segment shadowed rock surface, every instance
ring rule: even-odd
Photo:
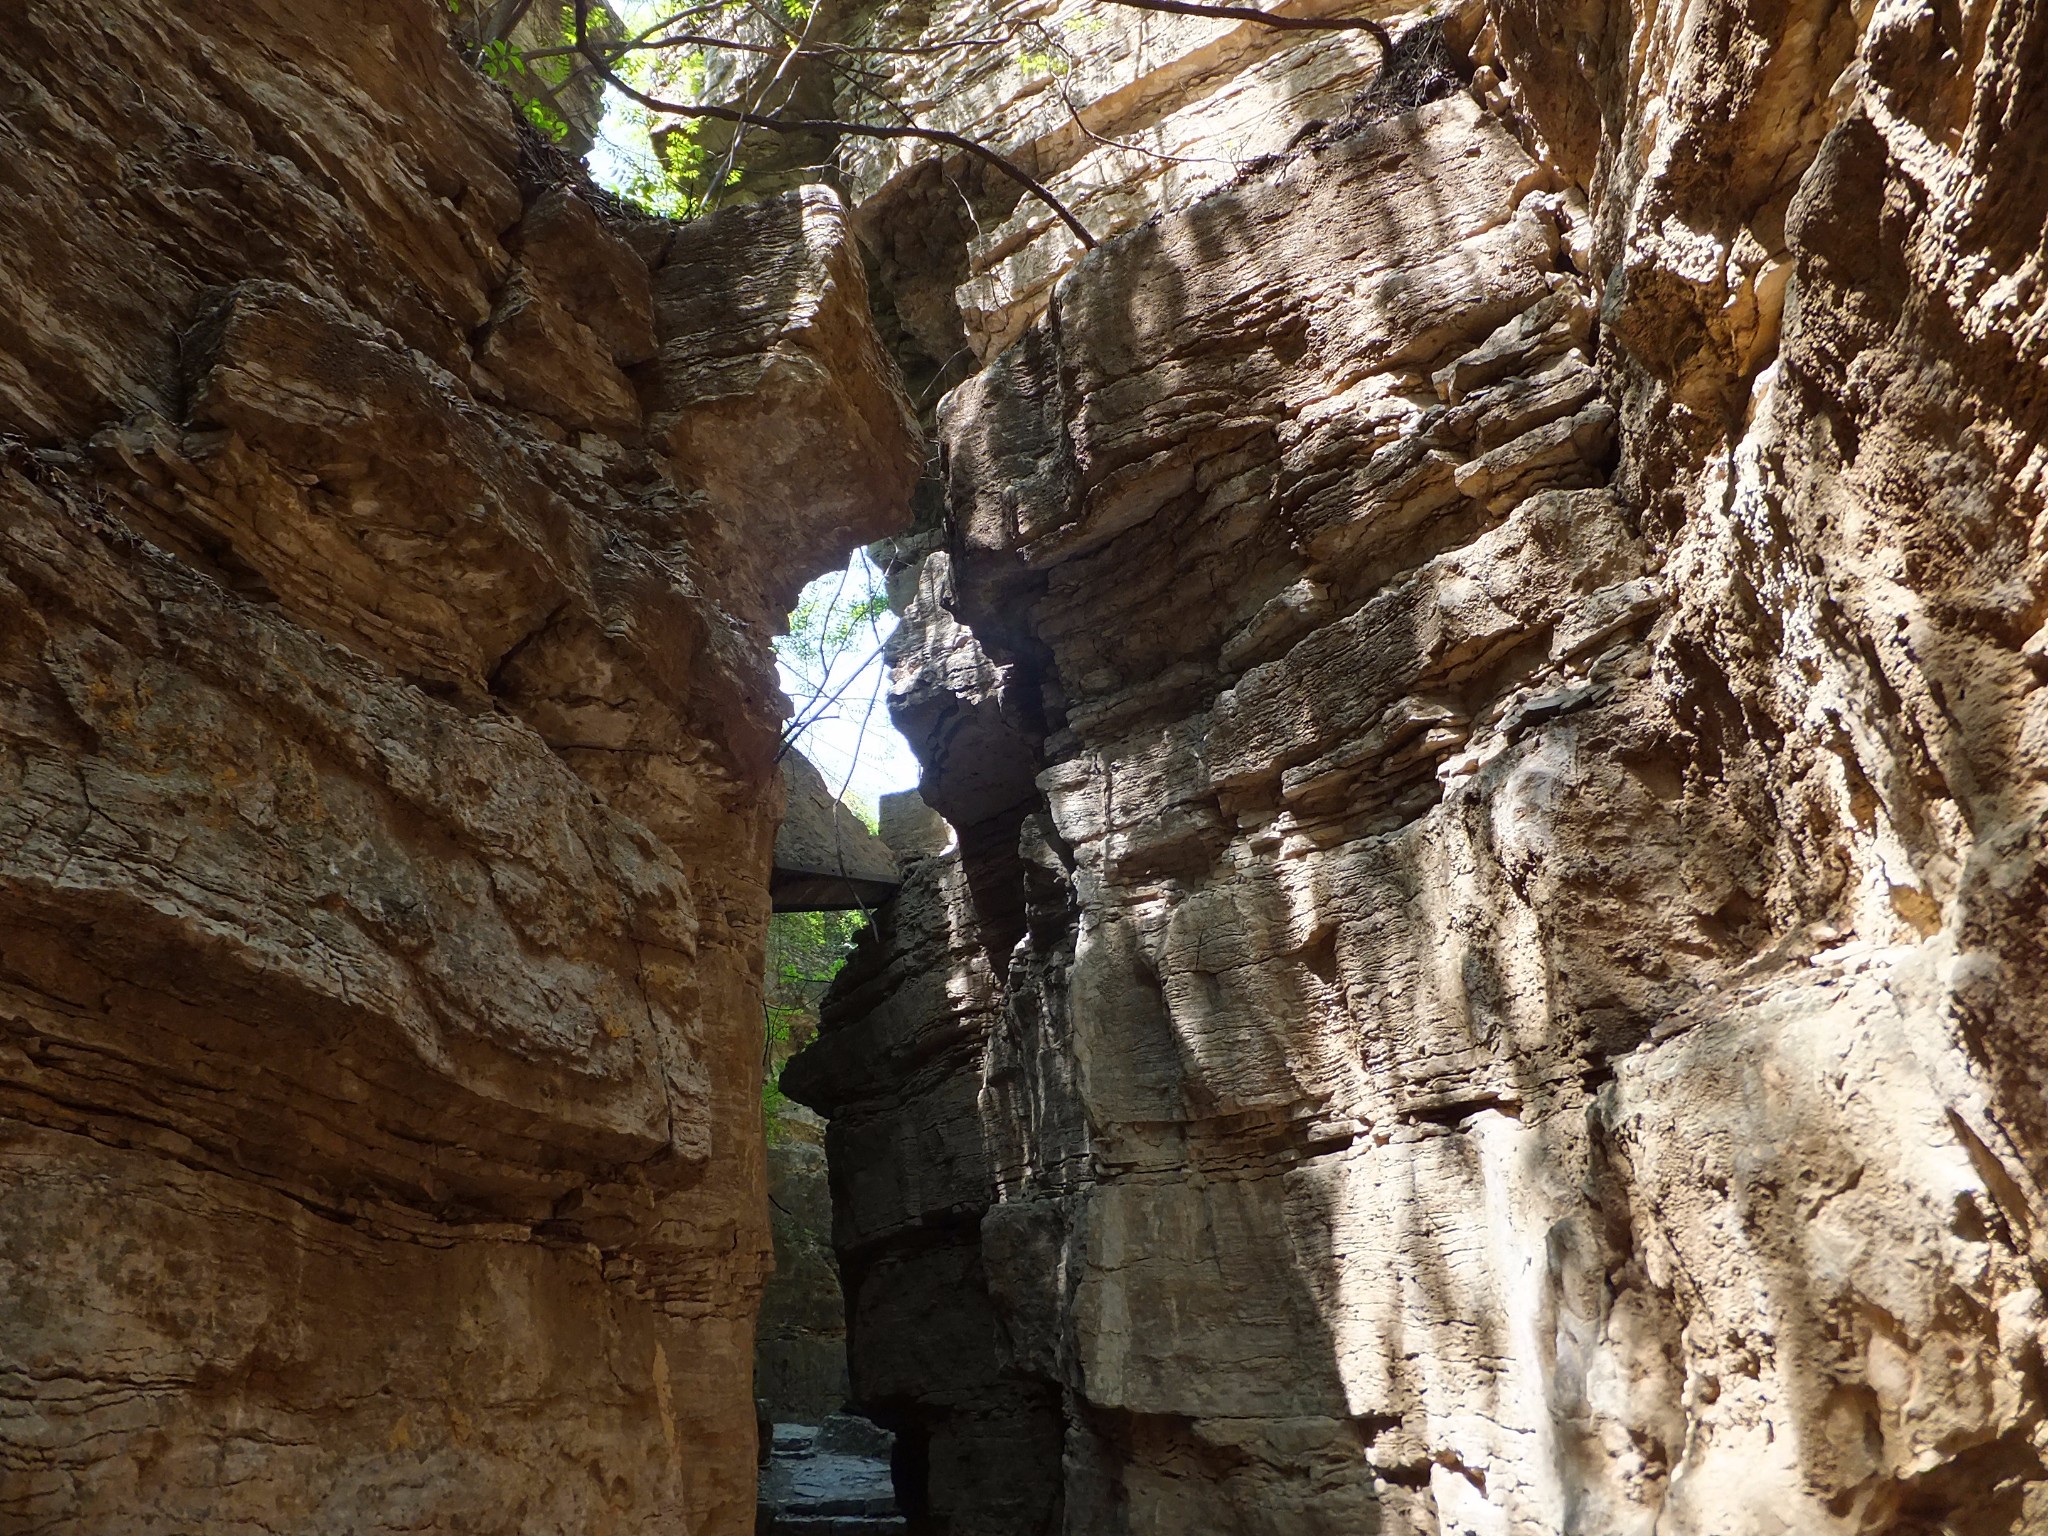
[[[459,62],[433,0],[288,5],[231,0],[196,8],[54,3],[11,17],[0,72],[0,922],[0,1527],[34,1532],[748,1531],[754,1518],[753,1320],[768,1254],[759,1081],[779,699],[768,641],[803,579],[903,521],[921,451],[868,319],[862,273],[836,199],[817,188],[683,228],[624,216],[516,131],[507,100]]]
[[[755,1395],[774,1419],[816,1424],[845,1408],[849,1398],[844,1299],[830,1242],[831,1212],[826,1163],[818,1128],[791,1125],[796,1112],[782,1116],[782,1135],[768,1146],[768,1193],[775,1268],[762,1295],[755,1354]]]
[[[906,1524],[897,1509],[890,1471],[892,1437],[865,1421],[843,1415],[831,1415],[819,1425],[777,1423],[773,1428],[770,1455],[762,1470],[758,1536],[885,1536],[906,1531]]]
[[[1533,5],[1497,0],[1437,18],[1458,90],[1359,112],[1296,151],[1085,256],[940,413],[947,479],[895,647],[894,706],[954,839],[931,838],[783,1083],[826,1114],[856,1401],[896,1430],[905,1510],[933,1532],[1682,1536],[2016,1536],[2048,1528],[2042,1333],[2048,714],[2042,521],[2048,516],[2048,14],[2023,0],[1858,10],[1814,4]],[[976,279],[952,257],[891,278],[896,301]],[[900,249],[946,252],[944,230],[897,227]]]

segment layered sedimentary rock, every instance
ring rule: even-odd
[[[1379,47],[1361,31],[1300,32],[1073,0],[1023,11],[966,0],[927,8],[881,4],[855,10],[843,29],[852,44],[881,48],[887,94],[927,125],[967,135],[1001,149],[1069,206],[1097,238],[1130,229],[1152,215],[1230,181],[1243,165],[1298,144],[1304,128],[1340,117],[1375,78]],[[1042,202],[1021,194],[1016,181],[963,158],[940,170],[926,146],[907,140],[854,140],[841,153],[849,197],[858,205],[865,239],[883,253],[908,330],[928,348],[959,339],[983,362],[1017,337],[1082,251],[1077,236]],[[1313,18],[1356,10],[1329,0],[1295,0],[1272,8],[1280,16]],[[929,259],[934,227],[959,234],[961,250],[941,267]],[[841,111],[857,111],[874,87],[862,82],[841,89]],[[980,205],[964,219],[958,205],[964,193]]]
[[[1465,87],[1418,109],[1373,113],[1078,261],[1034,323],[945,405],[946,509],[897,644],[896,702],[943,826],[897,843],[907,880],[784,1082],[826,1112],[857,1399],[899,1431],[899,1488],[935,1531],[1106,1533],[2018,1533],[2048,1528],[2042,1301],[2048,758],[2048,292],[2048,14],[2032,4],[1540,6],[1498,0],[1439,20]]]
[[[770,893],[777,914],[766,951],[765,1001],[770,1027],[763,1060],[766,1106],[768,1199],[775,1268],[761,1296],[755,1351],[755,1395],[764,1423],[816,1425],[844,1410],[848,1397],[844,1300],[831,1247],[831,1207],[820,1118],[776,1092],[775,1082],[788,1058],[816,1036],[817,1011],[859,910],[881,906],[901,886],[897,864],[887,847],[831,789],[809,759],[791,749],[781,759],[786,804],[776,841]],[[847,913],[844,919],[819,919],[821,913]]]
[[[920,454],[868,319],[861,271],[832,195],[803,193],[684,229],[625,218],[517,130],[508,101],[460,63],[431,0],[289,6],[236,0],[199,8],[54,4],[12,18],[0,77],[0,827],[0,1526],[33,1531],[748,1531],[753,1517],[752,1315],[768,1253],[760,1125],[761,988],[780,702],[766,639],[805,575],[901,518]]]
[[[840,115],[859,116],[881,94],[930,127],[973,136],[1037,178],[1099,238],[1120,233],[1220,185],[1354,109],[1361,92],[1395,85],[1423,99],[1440,73],[1434,48],[1412,49],[1396,71],[1380,72],[1378,46],[1360,30],[1304,32],[1077,0],[1018,9],[977,0],[913,6],[871,2],[830,7],[835,32],[848,46],[880,50],[837,89]],[[884,328],[913,381],[948,385],[1016,339],[1083,251],[1075,231],[1013,178],[968,155],[937,157],[917,141],[851,138],[840,147],[841,174],[862,238],[881,276]],[[1315,18],[1358,9],[1328,0],[1286,0],[1271,10],[1292,18]]]
[[[830,1242],[831,1207],[822,1137],[814,1125],[792,1124],[796,1111],[785,1116],[767,1150],[768,1191],[775,1266],[761,1299],[755,1354],[754,1389],[760,1414],[769,1422],[817,1425],[845,1408],[849,1397],[844,1299]]]

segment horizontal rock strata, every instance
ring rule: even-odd
[[[34,1532],[749,1531],[754,1511],[753,1311],[768,1253],[760,1122],[761,985],[780,710],[767,638],[806,574],[899,522],[921,454],[867,316],[861,271],[836,199],[813,190],[682,229],[624,217],[515,130],[511,107],[448,47],[445,7],[423,0],[284,6],[236,0],[200,8],[51,4],[14,19],[0,70],[0,655],[0,1527]]]
[[[896,644],[896,706],[945,827],[897,844],[906,880],[784,1084],[832,1117],[828,1136],[857,1400],[899,1431],[898,1490],[935,1531],[1740,1536],[1947,1532],[2000,1536],[2048,1527],[2042,1347],[2044,812],[2042,517],[2048,513],[2048,249],[2048,31],[2038,7],[1531,6],[1500,0],[1448,19],[1465,83],[1454,96],[1366,120],[1081,259],[1036,321],[945,404],[946,512]]]

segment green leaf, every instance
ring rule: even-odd
[[[1050,52],[1027,50],[1018,57],[1018,67],[1026,79],[1063,76],[1069,72],[1070,66],[1066,60]]]
[[[570,129],[566,121],[537,100],[527,100],[520,103],[522,114],[535,126],[557,143],[563,142],[569,137]]]

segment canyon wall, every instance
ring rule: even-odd
[[[863,275],[838,200],[813,189],[683,228],[627,216],[544,146],[452,51],[438,0],[224,0],[198,7],[56,2],[13,14],[0,72],[0,874],[0,1527],[33,1532],[747,1532],[754,1522],[753,1313],[768,1255],[761,1118],[762,976],[781,709],[768,642],[804,578],[902,522],[923,452],[869,318]]]
[[[2048,1005],[2048,11],[2025,0],[1645,4],[1488,2],[1406,19],[1386,85],[1196,202],[1002,280],[1004,236],[942,211],[940,172],[899,167],[862,185],[893,342],[946,383],[948,336],[987,358],[939,411],[945,470],[905,572],[892,698],[937,816],[891,815],[907,883],[851,964],[784,1087],[827,1113],[855,1397],[898,1432],[898,1490],[932,1532],[1683,1536],[1981,1536],[2048,1530],[2048,1387],[2042,1298]],[[1151,61],[1154,123],[1289,59],[1270,39],[1202,83]]]

